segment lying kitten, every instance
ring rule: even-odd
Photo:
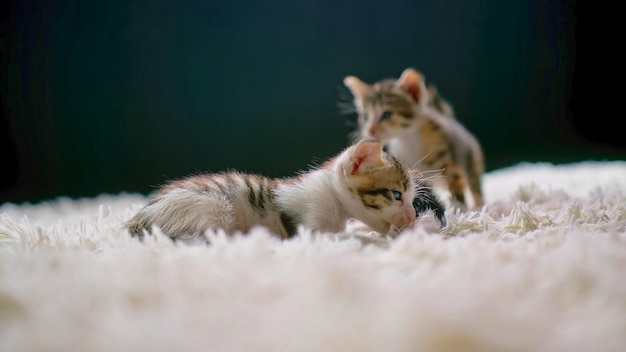
[[[431,170],[442,170],[443,179],[433,179],[433,184],[448,190],[454,199],[464,206],[469,206],[474,209],[482,207],[483,203],[481,180],[484,169],[484,161],[482,149],[478,141],[457,119],[445,114],[455,114],[450,105],[445,100],[443,105],[429,100],[429,94],[422,75],[414,69],[407,68],[397,80],[383,80],[370,85],[353,76],[345,77],[344,82],[354,97],[353,102],[358,113],[359,136],[374,138],[382,141],[387,145],[389,152],[410,168],[415,168],[423,172]],[[472,202],[466,200],[466,195],[470,195]]]
[[[348,218],[355,218],[381,234],[396,234],[414,221],[417,217],[413,205],[416,192],[416,185],[409,171],[395,158],[384,152],[381,142],[374,140],[360,140],[318,168],[291,178],[272,179],[262,176],[235,172],[197,175],[170,182],[158,190],[138,213],[124,224],[130,233],[140,237],[155,225],[164,233],[173,238],[183,238],[202,237],[206,229],[223,229],[228,233],[246,233],[255,225],[264,226],[282,238],[287,238],[295,234],[298,224],[314,230],[333,232],[344,231]]]

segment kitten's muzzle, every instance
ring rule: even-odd
[[[397,214],[393,219],[391,228],[396,227],[399,231],[405,228],[415,221],[416,217],[416,213],[411,203],[410,206],[404,206],[404,212]]]
[[[367,137],[368,137],[380,140],[383,136],[383,132],[382,129],[376,126],[371,126],[367,131]]]

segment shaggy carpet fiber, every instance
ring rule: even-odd
[[[450,207],[446,211],[447,227],[438,231],[431,213],[422,216],[413,227],[394,239],[376,236],[354,223],[342,234],[320,234],[301,229],[295,238],[282,241],[257,228],[248,235],[228,237],[220,233],[209,233],[212,244],[176,243],[158,234],[141,242],[120,229],[120,225],[146,203],[146,195],[125,193],[84,199],[60,198],[35,204],[4,204],[0,206],[0,351],[449,351],[626,351],[626,162],[589,161],[563,165],[524,163],[487,173],[484,179],[486,205],[480,212],[459,212]]]

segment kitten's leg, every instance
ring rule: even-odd
[[[180,238],[204,237],[205,231],[210,228],[215,229],[224,229],[229,234],[236,226],[233,207],[230,201],[225,196],[203,195],[193,192],[180,191],[166,194],[143,208],[125,224],[130,233],[141,238],[145,229],[148,233],[154,226],[158,226],[162,232],[173,239]]]
[[[481,177],[477,173],[469,172],[467,177],[468,181],[468,185],[472,195],[473,199],[473,209],[481,209],[484,204],[483,195],[482,197]]]
[[[448,178],[448,189],[451,194],[453,199],[457,201],[463,207],[467,207],[467,204],[465,196],[465,190],[467,186],[467,179],[465,174],[461,168],[457,164],[453,162],[448,162],[445,171],[445,173]]]
[[[475,151],[469,153],[467,167],[466,171],[468,187],[473,199],[473,209],[480,209],[484,204],[482,193],[481,177],[484,172],[484,166],[482,154],[478,149],[478,151],[474,150]]]
[[[196,200],[190,199],[186,210],[180,209],[183,218],[177,219],[177,224],[167,223],[159,224],[164,230],[163,232],[175,241],[182,240],[182,241],[191,240],[193,241],[200,240],[210,245],[210,241],[206,234],[208,230],[212,230],[216,231],[223,230],[228,234],[232,234],[236,231],[245,232],[249,230],[249,226],[236,217],[237,210],[230,199],[224,195],[211,195],[209,196],[198,196]]]

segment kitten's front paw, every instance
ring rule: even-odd
[[[366,225],[362,222],[358,220],[354,219],[350,219],[347,224],[346,228],[347,232],[353,233],[355,234],[368,235],[370,236],[374,234],[378,234],[377,232],[370,227]]]

